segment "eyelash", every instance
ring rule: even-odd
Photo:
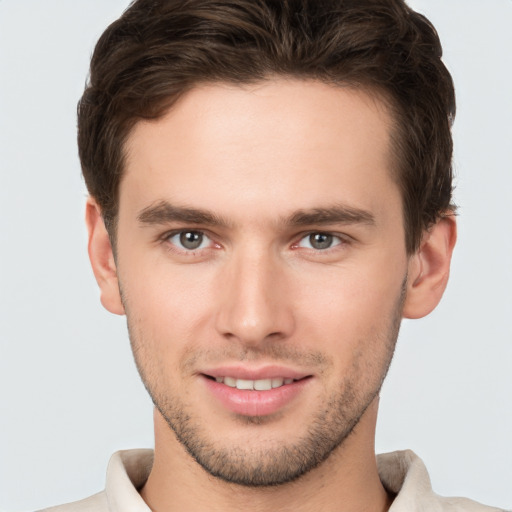
[[[339,247],[348,243],[347,238],[339,234],[329,232],[319,231],[312,231],[302,235],[301,234],[301,238],[297,242],[292,245],[292,248],[295,249],[302,247],[308,250],[312,251],[316,253],[329,253]],[[310,245],[312,240],[310,239],[314,236],[329,237],[331,242],[337,242],[322,249],[317,248],[313,247],[305,247],[300,244],[309,239]]]
[[[160,240],[166,244],[167,249],[187,255],[195,255],[200,251],[221,248],[221,245],[213,241],[212,238],[206,231],[199,229],[180,229],[167,232],[160,237]],[[340,234],[326,231],[310,231],[305,233],[300,234],[298,240],[291,245],[291,250],[296,250],[301,248],[319,254],[327,254],[351,243],[347,235]],[[189,233],[193,233],[198,234],[210,240],[210,245],[207,247],[199,247],[196,249],[188,249],[180,246],[176,243],[171,242],[171,239],[179,235],[183,235]],[[313,247],[304,247],[299,244],[305,240],[315,235],[332,237],[333,241],[338,241],[335,244],[323,249],[317,249]]]
[[[220,244],[215,243],[212,239],[205,231],[198,229],[180,229],[165,233],[160,239],[165,243],[167,250],[178,252],[185,255],[194,255],[201,251],[212,249],[220,248]],[[201,235],[209,240],[211,245],[208,247],[199,247],[196,249],[188,249],[180,246],[176,243],[171,242],[171,239],[179,235],[192,234],[192,233]],[[201,246],[203,242],[202,240]]]

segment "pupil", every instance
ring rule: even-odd
[[[185,248],[190,249],[196,249],[201,245],[203,236],[200,232],[184,232],[180,234],[180,242]]]
[[[310,235],[310,242],[312,246],[316,249],[326,249],[330,247],[333,239],[332,235],[320,233]]]

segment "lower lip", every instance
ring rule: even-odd
[[[230,387],[224,384],[203,376],[203,379],[208,389],[221,403],[225,408],[234,413],[246,416],[267,416],[275,413],[279,411],[291,402],[303,391],[305,387],[311,380],[311,378],[305,378],[267,391],[245,390]]]

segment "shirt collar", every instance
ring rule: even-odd
[[[385,488],[397,496],[388,512],[410,512],[416,510],[436,510],[436,497],[431,488],[430,478],[421,459],[409,450],[382,454],[377,456],[377,463],[380,478]],[[153,463],[153,450],[146,449],[119,451],[112,456],[108,466],[106,485],[106,494],[110,512],[152,512],[141,497],[139,491],[147,480]]]
[[[111,458],[107,468],[106,489],[106,495],[110,512],[151,512],[139,493],[148,478],[153,462],[153,450],[147,449],[139,449],[135,450],[127,450],[116,452]]]
[[[423,462],[415,453],[410,450],[406,450],[382,454],[377,456],[377,463],[379,475],[382,483],[387,490],[396,495],[389,512],[409,512],[417,510],[438,510],[437,504],[438,496],[432,491],[430,478]]]

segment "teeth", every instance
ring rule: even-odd
[[[272,379],[263,379],[259,380],[255,380],[254,383],[253,389],[257,390],[264,391],[272,389]]]
[[[230,387],[236,387],[236,384],[237,380],[233,378],[229,377],[224,377],[224,384],[225,384]]]
[[[251,380],[237,379],[236,384],[236,388],[242,390],[250,390],[254,389],[254,386],[255,382]]]
[[[271,384],[273,389],[274,388],[280,387],[283,385],[284,379],[280,378],[273,378]]]
[[[230,377],[216,377],[215,380],[219,383],[223,383],[227,386],[241,390],[252,390],[265,391],[280,387],[284,385],[290,384],[295,380],[290,378],[281,378],[263,379],[255,380],[237,379]]]

